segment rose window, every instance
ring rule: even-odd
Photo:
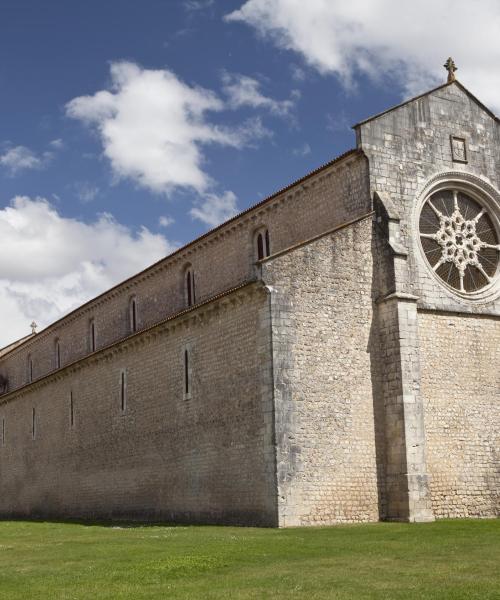
[[[443,190],[432,194],[425,202],[421,212],[419,221],[420,237],[424,253],[432,269],[446,284],[463,293],[474,293],[489,285],[497,273],[500,255],[500,246],[498,234],[488,210],[474,199],[461,191],[455,190]]]

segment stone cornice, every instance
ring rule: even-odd
[[[59,330],[87,313],[91,313],[96,308],[132,289],[142,282],[155,276],[160,272],[175,266],[180,262],[188,262],[192,260],[192,255],[243,228],[260,218],[265,214],[282,206],[289,200],[299,196],[316,186],[324,180],[337,173],[338,169],[346,166],[354,160],[364,156],[363,151],[352,149],[309,173],[302,178],[283,188],[196,239],[164,258],[80,306],[50,325],[45,329],[1,357],[2,359],[32,347],[38,340],[49,335],[54,335]]]
[[[392,293],[377,299],[375,303],[380,304],[391,301],[396,301],[416,303],[419,299],[419,297],[412,294],[405,293],[399,292],[392,292]]]
[[[242,302],[249,297],[260,291],[266,292],[262,283],[257,280],[250,280],[236,287],[227,290],[187,309],[181,311],[147,328],[121,339],[56,370],[52,371],[33,381],[0,396],[0,405],[10,402],[27,393],[45,386],[53,382],[64,378],[68,373],[75,372],[118,354],[127,351],[131,348],[145,343],[150,339],[177,329],[181,327],[188,328],[190,324],[202,322],[208,318],[215,312],[227,306]]]

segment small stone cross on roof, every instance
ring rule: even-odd
[[[443,66],[448,72],[448,77],[447,82],[450,83],[456,80],[455,73],[457,69],[456,65],[451,57],[449,57]]]
[[[32,330],[32,334],[35,334],[36,332],[36,330],[38,326],[36,322],[34,321],[33,321],[30,326]]]

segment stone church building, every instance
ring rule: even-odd
[[[425,521],[447,517],[494,517],[500,513],[500,120],[457,80],[451,68],[448,83],[354,126],[357,146],[77,309],[46,328],[0,351],[0,518],[119,519],[287,526],[380,520]]]

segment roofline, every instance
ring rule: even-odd
[[[345,152],[282,188],[275,192],[271,195],[244,210],[181,247],[138,272],[107,289],[103,292],[87,301],[50,324],[39,332],[33,338],[44,333],[48,330],[56,326],[64,320],[115,290],[161,265],[160,264],[173,258],[187,249],[195,245],[207,237],[252,211],[270,202],[280,195],[286,192],[332,166],[351,156],[357,155],[361,156],[365,153],[360,149],[354,148]],[[31,339],[27,339],[8,352],[1,356],[2,359],[13,351],[18,349]],[[8,348],[11,344],[9,344],[4,348]]]
[[[256,264],[264,264],[274,259],[299,249],[323,238],[336,233],[371,217],[376,213],[372,210],[357,217],[334,227],[326,231],[293,245],[278,251],[275,253],[256,261]]]
[[[20,346],[30,338],[31,338],[36,334],[32,333],[31,333],[27,335],[20,338],[1,348],[0,349],[0,358],[1,358],[5,355],[9,354],[11,351]]]
[[[454,81],[448,82],[416,96],[404,101],[401,103],[383,111],[353,125],[352,128],[354,129],[404,106],[419,99],[449,86],[455,84],[484,110],[498,123],[500,123],[500,118],[496,115],[473,94],[461,83],[455,79]]]
[[[0,395],[0,405],[5,403],[6,399],[35,385],[74,367],[79,364],[111,350],[121,344],[125,344],[149,333],[166,325],[170,322],[183,317],[197,310],[233,294],[257,284],[263,284],[259,279],[253,278],[244,281],[238,285],[225,290],[206,299],[192,306],[181,310],[145,328],[114,341],[106,345],[67,364],[53,370],[35,379],[5,393]]]

